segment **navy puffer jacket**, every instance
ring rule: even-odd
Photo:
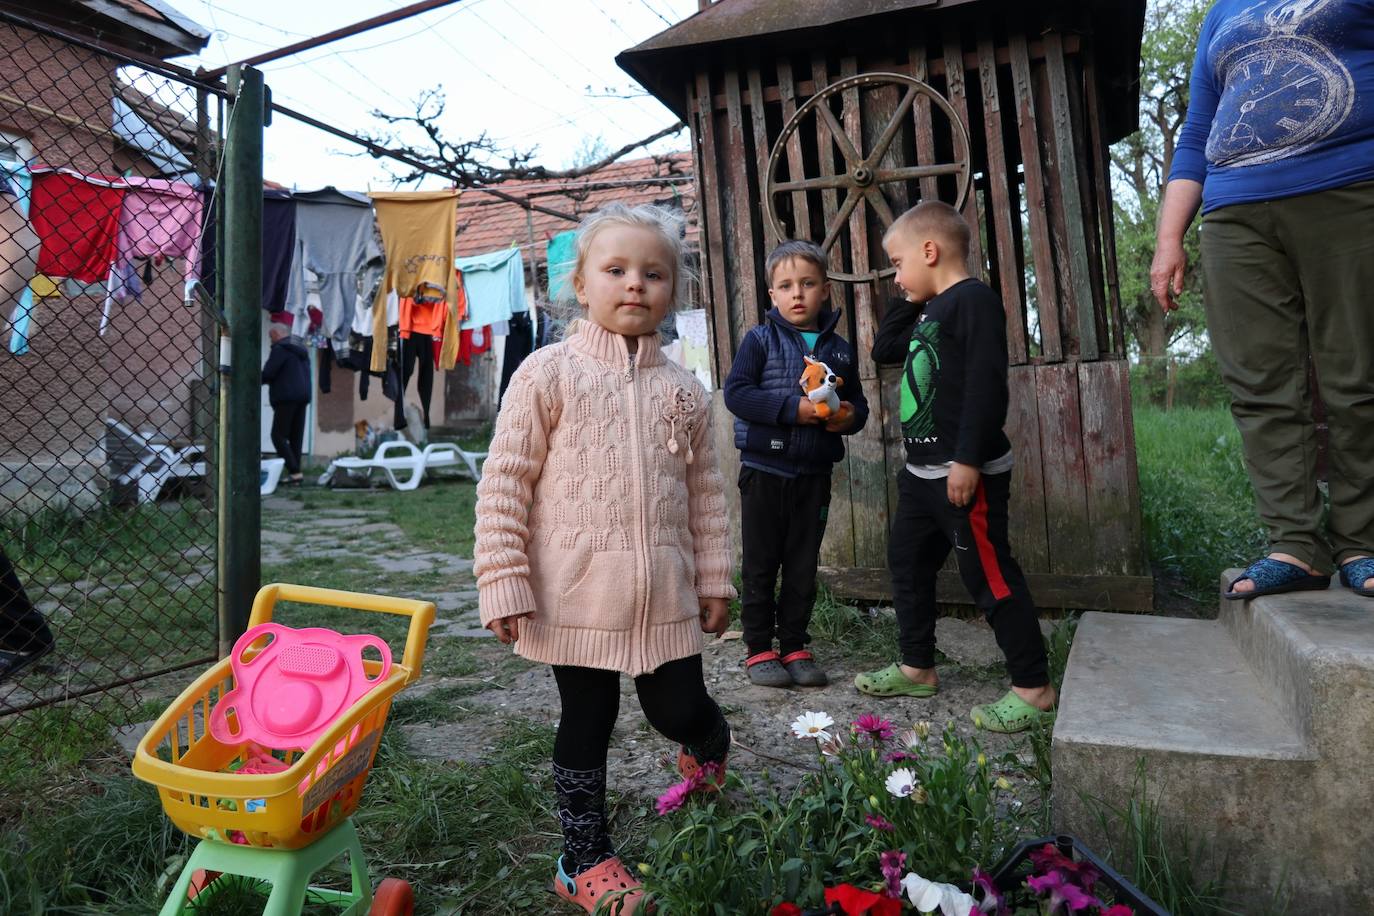
[[[838,391],[840,399],[852,403],[857,417],[847,436],[864,428],[869,410],[858,375],[857,353],[851,344],[835,332],[842,313],[828,309],[820,313],[815,351],[809,354],[802,334],[773,307],[761,324],[751,329],[742,340],[725,384],[724,397],[727,408],[735,415],[735,442],[744,463],[791,476],[830,472],[832,465],[845,457],[842,436],[813,424],[797,425],[798,405],[803,396],[800,385],[806,354],[825,363],[844,380]]]

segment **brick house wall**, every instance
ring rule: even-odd
[[[181,260],[156,266],[141,303],[116,304],[105,335],[98,335],[104,292],[40,300],[30,328],[30,350],[21,357],[8,352],[9,333],[0,334],[0,459],[11,467],[17,462],[68,462],[102,444],[105,417],[119,418],[134,428],[174,440],[191,437],[191,387],[200,379],[202,358],[200,315],[182,304]],[[122,144],[112,133],[115,60],[0,20],[0,132],[28,140],[36,162],[98,174],[157,174],[150,164]],[[165,82],[133,67],[125,71],[140,84],[159,85]],[[0,328],[7,331],[16,303],[0,302]],[[162,94],[192,99],[191,90],[170,83]]]

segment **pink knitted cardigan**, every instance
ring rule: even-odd
[[[482,624],[506,616],[533,614],[521,622],[516,652],[533,661],[616,670],[636,677],[669,661],[701,652],[698,597],[734,598],[725,499],[711,431],[711,404],[705,391],[689,371],[665,359],[656,335],[640,337],[632,357],[625,338],[588,321],[576,321],[564,341],[535,351],[516,371],[505,395],[478,492],[475,561]]]

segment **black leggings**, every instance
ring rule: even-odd
[[[413,333],[407,338],[400,338],[399,343],[402,378],[402,396],[395,401],[394,428],[399,430],[408,425],[404,415],[404,390],[418,367],[417,387],[420,398],[425,429],[430,428],[430,404],[435,370],[433,348],[433,336]]]
[[[609,742],[618,714],[620,698],[620,676],[618,672],[583,667],[554,665],[553,670],[562,701],[562,711],[554,746],[554,762],[561,767],[578,770],[593,770],[606,766]],[[654,671],[634,678],[641,706],[650,724],[670,740],[688,746],[697,746],[710,740],[720,726],[722,714],[707,692],[703,677],[702,660],[699,654],[666,663]]]

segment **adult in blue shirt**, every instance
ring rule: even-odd
[[[1271,550],[1229,585],[1226,598],[1328,587],[1333,556],[1343,584],[1365,595],[1374,595],[1374,379],[1374,0],[1218,0],[1203,22],[1192,75],[1187,119],[1179,138],[1161,212],[1150,287],[1163,309],[1176,309],[1187,265],[1181,238],[1200,207],[1205,308],[1212,345],[1228,389],[1260,515],[1267,527]],[[1316,430],[1306,372],[1310,352],[1328,414],[1330,512],[1325,533],[1321,528],[1322,502],[1316,479]]]

